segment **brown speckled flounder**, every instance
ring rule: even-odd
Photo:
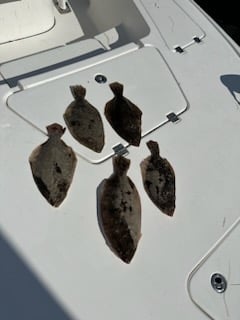
[[[173,169],[168,160],[161,157],[159,153],[159,147],[157,142],[153,141],[148,141],[147,145],[151,153],[151,155],[142,161],[140,165],[141,169],[144,187],[149,197],[156,206],[164,213],[169,216],[173,216],[175,208],[175,174]]]
[[[142,111],[134,104],[129,100],[123,96],[123,85],[117,82],[115,82],[110,84],[110,88],[114,94],[114,98],[108,102],[105,107],[105,115],[108,121],[112,127],[118,134],[120,136],[124,139],[130,144],[135,146],[139,146],[141,139],[141,123]]]
[[[88,102],[85,98],[86,93],[86,89],[78,84],[74,86],[70,86],[70,89],[75,100],[68,106],[63,116],[67,126],[69,130],[72,135],[79,143],[92,150],[99,153],[101,152],[104,146],[104,130],[102,120],[100,114],[97,109]]]
[[[72,181],[77,161],[77,159],[71,147],[67,146],[61,139],[65,129],[60,125],[56,123],[51,125],[47,126],[48,135],[49,137],[47,141],[34,149],[29,158],[31,168],[34,180],[40,192],[52,206],[57,207],[60,205],[65,198]]]
[[[141,234],[141,205],[139,195],[134,184],[126,174],[130,164],[130,160],[120,156],[113,157],[113,173],[109,178],[104,180],[99,186],[101,190],[98,201],[99,201],[99,219],[100,227],[108,245],[115,254],[126,263],[130,263],[135,253]]]

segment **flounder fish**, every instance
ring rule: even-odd
[[[47,126],[47,130],[49,138],[46,142],[40,145],[32,151],[29,160],[34,180],[40,192],[52,206],[57,207],[62,203],[66,196],[72,181],[77,161],[74,151],[61,140],[61,137],[64,133],[65,129],[60,124],[55,123]]]
[[[175,174],[173,169],[168,160],[161,157],[159,153],[159,147],[157,142],[153,141],[148,141],[147,145],[151,153],[151,155],[142,161],[140,165],[141,169],[142,177],[145,190],[152,201],[162,212],[169,216],[173,216],[175,208]]]
[[[126,263],[130,263],[134,255],[137,248],[138,242],[141,236],[141,206],[139,194],[133,182],[127,175],[127,171],[130,165],[130,160],[125,158],[122,156],[117,156],[113,158],[113,173],[109,178],[102,181],[98,188],[98,207],[99,211],[98,213],[99,225],[107,244],[116,255]]]
[[[141,139],[141,123],[142,111],[138,107],[125,97],[123,95],[123,85],[117,82],[115,82],[110,84],[110,87],[114,95],[114,98],[108,102],[105,106],[105,116],[108,121],[117,134],[127,141],[130,145],[139,146]]]
[[[72,135],[79,143],[92,150],[99,153],[101,152],[104,146],[104,139],[105,141],[103,123],[99,111],[85,99],[86,89],[80,85],[76,85],[74,86],[70,86],[70,89],[75,100],[68,106],[63,116],[66,124],[69,130]]]

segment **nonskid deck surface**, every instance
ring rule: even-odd
[[[26,319],[50,318],[55,319],[158,319],[162,317],[169,319],[180,317],[186,319],[237,319],[239,294],[237,289],[239,257],[235,254],[238,246],[239,220],[239,169],[240,154],[238,146],[240,91],[239,48],[216,29],[191,1],[101,1],[101,10],[98,1],[69,1],[71,12],[61,15],[54,6],[57,32],[50,31],[35,37],[42,40],[42,49],[31,38],[2,45],[0,68],[0,141],[1,189],[0,215],[3,263],[0,273],[1,280],[11,293],[11,302],[15,299],[20,301],[18,308],[2,308],[0,315],[3,319],[13,319],[23,313]],[[128,116],[137,115],[130,132],[123,127],[123,114],[115,108],[126,108]],[[140,143],[134,145],[126,135],[131,134],[141,133]],[[16,284],[3,266],[12,266],[17,277]],[[227,289],[221,293],[214,287],[224,279],[227,283]],[[22,295],[18,289],[24,276],[27,282]],[[80,130],[79,114],[84,120],[86,132]],[[98,130],[101,121],[101,137],[90,141]],[[91,141],[101,142],[101,146],[94,150]],[[9,306],[10,295],[6,294],[4,305]],[[66,26],[62,28],[68,18],[73,23]],[[6,55],[10,48],[17,51]]]

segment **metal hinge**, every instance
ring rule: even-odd
[[[184,50],[181,46],[177,46],[174,48],[175,52],[182,53],[184,52]]]
[[[178,123],[181,119],[177,116],[179,115],[177,115],[173,112],[170,113],[165,116],[169,119],[168,120],[174,123]]]
[[[112,147],[113,150],[116,155],[123,155],[121,156],[125,155],[128,155],[129,153],[129,152],[125,146],[124,147],[121,143],[119,144],[118,144]]]
[[[193,37],[193,39],[196,43],[200,43],[202,41],[198,36],[194,36],[196,37]]]

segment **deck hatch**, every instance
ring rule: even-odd
[[[142,1],[145,8],[149,14],[162,38],[169,49],[178,52],[175,47],[184,48],[192,44],[197,43],[193,38],[198,38],[200,41],[205,35],[205,33],[200,27],[192,18],[176,1],[172,0],[154,0]]]
[[[166,116],[172,111],[176,116],[184,111],[187,107],[187,103],[179,86],[162,57],[158,50],[152,47],[146,47],[123,55],[108,61],[103,62],[70,75],[23,90],[9,97],[7,105],[24,119],[31,123],[41,131],[45,131],[45,127],[50,124],[56,122],[60,124],[65,125],[63,118],[64,111],[73,99],[69,87],[71,85],[81,84],[87,89],[86,98],[91,104],[97,108],[101,115],[103,122],[105,133],[105,145],[101,153],[97,153],[81,145],[75,141],[67,130],[64,139],[68,145],[72,146],[75,152],[86,158],[89,162],[98,163],[108,158],[114,154],[113,146],[121,144],[126,148],[129,144],[116,134],[104,116],[104,109],[106,102],[114,97],[109,87],[110,82],[118,81],[124,85],[124,95],[139,107],[143,113],[142,118],[142,135],[143,137],[170,121]],[[98,83],[94,80],[97,74],[104,74],[107,79],[106,83]]]
[[[212,319],[239,319],[239,289],[240,283],[239,272],[240,258],[238,253],[240,232],[239,218],[215,244],[206,254],[191,272],[188,281],[188,288],[189,294],[192,300],[199,308],[202,311]],[[226,216],[223,221],[225,225]]]

